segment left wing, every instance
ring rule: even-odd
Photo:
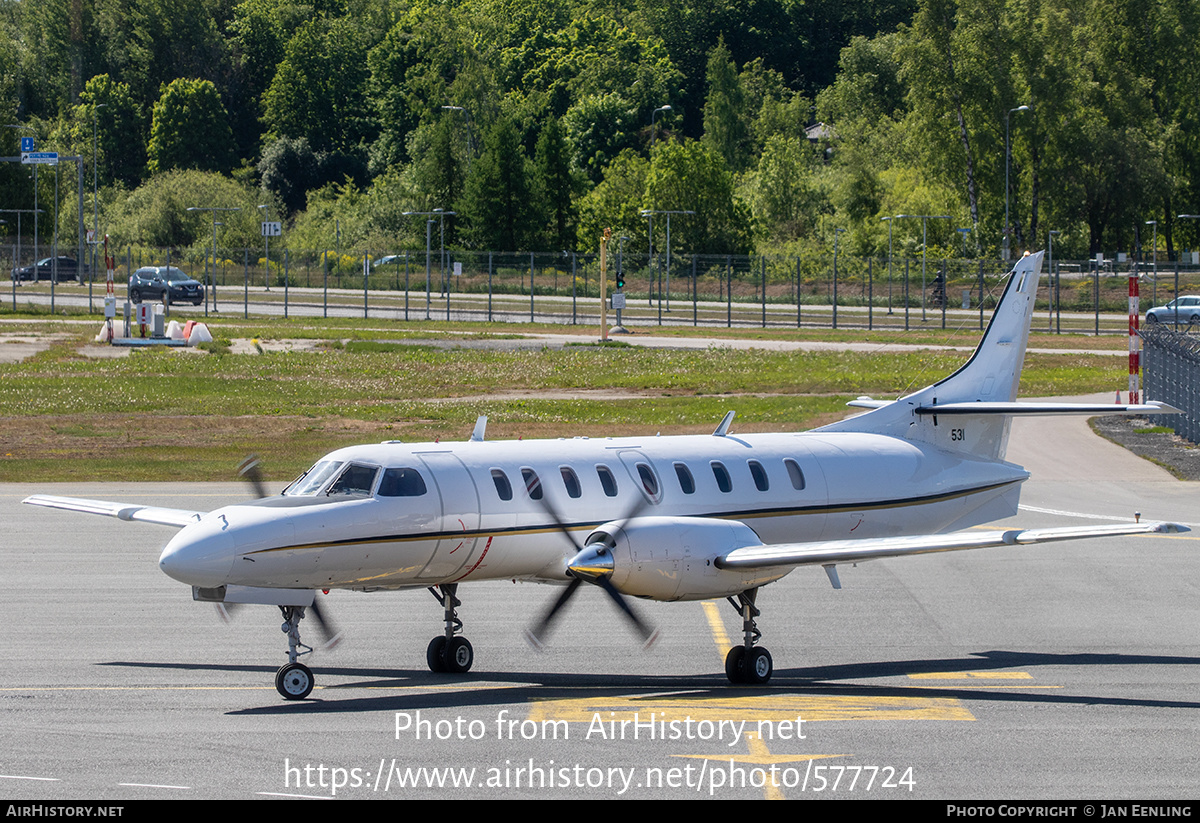
[[[715,559],[717,568],[748,569],[781,566],[820,565],[824,566],[911,555],[1076,539],[1125,535],[1178,533],[1191,531],[1188,527],[1176,523],[1148,522],[1136,524],[1120,524],[1019,530],[968,531],[945,534],[785,544],[755,545],[735,549]]]
[[[150,506],[47,495],[33,495],[23,500],[26,504],[108,516],[127,521],[136,521],[153,523],[180,528],[198,521],[205,512]]]

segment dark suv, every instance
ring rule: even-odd
[[[55,258],[50,257],[37,261],[35,264],[12,269],[12,279],[19,281],[30,281],[51,280],[54,274]],[[60,255],[57,259],[57,282],[78,280],[80,264],[73,258]],[[85,275],[91,270],[85,264],[83,271]]]
[[[169,288],[171,303],[189,302],[197,306],[203,304],[205,295],[204,286],[178,268],[165,266],[148,266],[137,269],[129,278],[129,298],[134,303],[139,303],[145,300],[161,301],[164,293]]]

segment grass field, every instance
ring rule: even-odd
[[[264,340],[263,353],[242,354],[163,350],[135,351],[129,357],[96,359],[84,353],[98,323],[9,317],[0,328],[2,334],[56,335],[49,347],[19,362],[0,363],[0,424],[4,430],[0,475],[6,480],[50,481],[75,479],[148,480],[165,478],[230,479],[235,465],[249,452],[260,453],[269,479],[293,477],[323,453],[343,445],[387,439],[465,439],[479,414],[489,415],[488,438],[710,432],[728,409],[739,413],[733,431],[802,430],[843,416],[847,399],[864,394],[887,398],[921,387],[955,370],[970,354],[948,350],[788,352],[711,347],[689,350],[587,346],[596,334],[580,336],[581,345],[555,350],[443,349],[406,340],[465,337],[503,339],[536,332],[563,333],[562,327],[423,324],[397,327],[332,320],[213,321],[218,352],[235,337]],[[1124,384],[1125,360],[1066,351],[1029,354],[1021,394],[1038,397],[1114,390]],[[908,333],[740,331],[738,339],[808,339],[973,347],[979,331],[944,332],[940,330]],[[1112,339],[1036,335],[1030,347],[1110,350],[1122,344]],[[271,352],[267,340],[318,340],[307,351]]]

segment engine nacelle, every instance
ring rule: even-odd
[[[594,549],[603,543],[611,557],[612,569],[609,579],[615,588],[627,595],[663,601],[700,600],[732,595],[783,577],[792,567],[738,570],[717,568],[715,560],[735,549],[763,545],[756,533],[742,522],[709,518],[667,517],[642,517],[629,520],[606,523],[594,530],[585,541],[586,548]]]

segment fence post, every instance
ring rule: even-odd
[[[289,298],[290,278],[289,274],[290,270],[290,255],[288,250],[285,250],[284,261],[284,282],[285,290],[284,313],[285,320],[289,315]]]
[[[493,288],[493,253],[489,251],[488,262],[488,319],[491,323],[493,318],[492,310]]]
[[[801,265],[801,259],[799,254],[796,259],[796,304],[797,308],[796,319],[796,323],[798,330],[801,326],[801,313],[802,299],[801,294],[802,288]]]
[[[868,271],[868,330],[873,330],[873,271],[872,267],[873,259],[868,257],[867,261]]]
[[[410,269],[409,252],[406,250],[404,254],[404,271],[405,275],[404,288],[404,315],[406,323],[409,319],[409,298],[410,276]]]
[[[323,250],[323,317],[328,317],[328,276],[329,272],[328,261],[328,254],[327,250]]]
[[[248,283],[249,279],[248,260],[248,249],[244,249],[244,319],[248,319]]]
[[[577,260],[577,256],[576,252],[572,252],[572,263],[571,267],[572,281],[572,324],[575,325],[577,321],[577,295],[576,282]]]
[[[530,254],[530,323],[534,322],[535,318],[534,301],[534,255],[532,251]]]
[[[369,314],[368,305],[368,288],[369,266],[369,255],[367,251],[364,251],[363,260],[363,286],[364,308],[364,319],[367,319]]]
[[[697,256],[694,252],[692,255],[692,267],[691,276],[692,282],[693,312],[693,325],[695,328],[698,324],[698,294],[697,271]]]
[[[905,321],[905,331],[909,331],[910,327],[909,287],[909,261],[906,257],[905,261],[904,284]]]
[[[727,255],[727,288],[726,292],[727,304],[727,327],[731,327],[732,286],[732,273],[731,256]]]
[[[765,254],[760,258],[761,286],[762,291],[761,296],[761,324],[764,329],[766,326],[766,283]]]
[[[979,330],[983,332],[984,326],[984,292],[983,269],[983,262],[981,259],[978,264],[978,278],[980,295],[979,296]]]

